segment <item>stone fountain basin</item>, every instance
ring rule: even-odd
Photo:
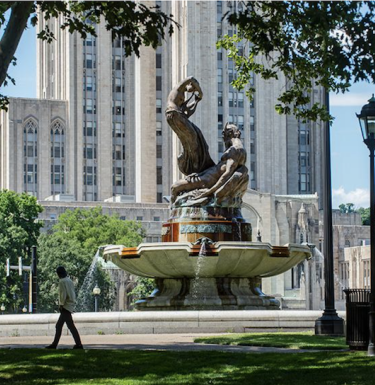
[[[309,247],[298,244],[290,244],[283,246],[273,246],[269,243],[251,242],[222,241],[206,247],[206,256],[199,257],[200,246],[187,242],[144,243],[135,248],[128,248],[121,245],[107,246],[102,253],[105,260],[110,260],[122,269],[132,274],[144,277],[157,278],[196,278],[198,270],[200,278],[213,278],[218,277],[241,278],[269,277],[278,275],[285,272],[311,256]]]

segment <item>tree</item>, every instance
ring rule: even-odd
[[[349,203],[345,204],[341,204],[339,205],[339,209],[341,213],[350,213],[355,212],[354,208],[354,204],[352,203]]]
[[[88,210],[82,209],[68,210],[59,217],[57,224],[53,227],[53,231],[64,235],[65,238],[77,240],[85,251],[93,257],[99,246],[113,244],[121,244],[130,247],[134,247],[141,243],[146,234],[142,226],[138,222],[130,221],[124,221],[119,219],[118,215],[107,215],[102,213],[102,207],[96,207]]]
[[[83,39],[90,34],[96,36],[94,24],[104,22],[107,30],[111,30],[113,39],[119,37],[123,39],[126,57],[134,52],[138,57],[140,45],[157,47],[160,40],[164,38],[168,27],[168,33],[172,35],[175,24],[170,16],[160,11],[158,7],[149,8],[143,4],[130,1],[115,1],[107,2],[85,1],[18,1],[0,2],[0,28],[6,23],[6,27],[0,42],[0,87],[5,86],[8,81],[15,82],[7,73],[10,64],[16,65],[15,53],[20,40],[29,20],[34,27],[38,22],[38,14],[36,13],[39,7],[45,20],[62,16],[64,17],[61,29],[68,29],[69,33],[78,32]],[[54,41],[55,37],[52,31],[47,27],[36,36],[48,42]],[[6,108],[8,101],[4,95],[0,95],[0,108]],[[9,11],[9,19],[5,22]]]
[[[139,223],[130,221],[121,221],[118,216],[103,215],[101,206],[87,210],[81,209],[69,210],[60,216],[57,223],[54,227],[51,234],[43,234],[39,240],[39,295],[42,311],[54,311],[57,307],[57,277],[55,271],[57,266],[64,265],[76,286],[76,290],[78,295],[89,271],[92,276],[84,290],[86,291],[85,295],[80,297],[80,301],[85,297],[89,297],[88,308],[93,311],[94,303],[92,296],[93,285],[97,282],[102,292],[100,298],[101,309],[111,309],[114,297],[114,288],[107,273],[101,267],[100,263],[93,264],[94,258],[100,246],[111,244],[122,244],[129,247],[137,246],[145,236],[145,232]]]
[[[6,277],[6,259],[10,259],[10,264],[18,265],[18,257],[22,257],[25,265],[30,264],[30,253],[31,247],[37,244],[37,239],[40,233],[40,228],[44,225],[37,220],[38,214],[42,212],[43,208],[37,203],[36,198],[25,194],[18,194],[12,191],[2,190],[0,193],[0,296],[0,303],[4,303],[8,308],[11,304],[16,310],[23,300],[22,295],[22,280],[18,273],[12,272],[9,278]]]
[[[370,208],[365,208],[361,207],[356,211],[360,213],[362,220],[362,225],[365,225],[370,226],[371,222],[370,221]]]
[[[249,84],[254,72],[265,79],[277,79],[279,71],[285,76],[288,82],[286,90],[278,97],[279,103],[274,107],[278,113],[293,114],[304,121],[321,119],[325,121],[333,120],[326,108],[318,103],[310,104],[310,94],[314,84],[323,86],[327,92],[347,92],[351,84],[362,80],[375,82],[375,33],[373,27],[375,11],[375,2],[370,1],[244,1],[242,11],[225,14],[231,24],[237,27],[239,33],[232,37],[224,36],[217,45],[228,50],[228,54],[234,61],[238,77],[232,82],[236,88],[242,89]],[[242,40],[249,51],[239,49],[238,43]],[[251,98],[256,89],[250,87],[247,94]],[[259,60],[259,55],[265,55],[266,63]]]
[[[133,302],[132,300],[132,305],[134,305],[138,300],[146,298],[154,291],[155,287],[155,280],[151,278],[141,277],[137,276],[135,280],[136,284],[132,291],[128,294],[132,296]]]

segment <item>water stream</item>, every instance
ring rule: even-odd
[[[206,245],[206,241],[203,240],[200,249],[195,267],[195,276],[192,281],[191,286],[191,295],[193,307],[194,309],[198,309],[198,302],[202,305],[205,303],[206,299],[204,295],[204,288],[203,281],[200,276],[200,274],[206,260],[206,252],[207,254]]]
[[[96,253],[91,264],[85,277],[82,285],[77,295],[76,306],[76,312],[88,312],[93,311],[93,296],[92,292],[94,284],[95,274],[97,266],[100,256],[100,247]]]

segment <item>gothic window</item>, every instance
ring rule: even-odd
[[[238,101],[237,103],[238,107],[243,108],[244,106],[244,94],[240,92],[237,95]]]
[[[308,173],[300,173],[299,176],[299,188],[300,192],[305,192],[305,193],[310,191],[310,174]]]
[[[255,154],[255,144],[253,140],[250,144],[250,154]]]
[[[85,87],[87,91],[92,91],[93,89],[93,80],[92,76],[86,76],[85,81]]]
[[[121,56],[117,55],[116,55],[113,63],[114,65],[114,69],[117,70],[121,70]]]
[[[24,126],[23,134],[24,148],[24,191],[35,196],[37,195],[37,184],[38,176],[37,172],[38,140],[38,127],[36,121],[32,119],[28,119]]]
[[[221,84],[223,81],[223,73],[221,68],[218,68],[217,73],[217,79],[219,84]]]
[[[161,184],[163,183],[162,178],[162,167],[157,167],[156,169],[157,173],[156,171],[157,180],[157,184]]]
[[[58,120],[52,124],[51,131],[51,190],[52,194],[65,193],[65,146],[66,144],[65,131],[64,127],[61,122]]]
[[[244,128],[244,116],[242,115],[238,115],[237,118],[237,123],[238,129],[243,130]]]
[[[229,107],[233,107],[234,105],[234,94],[233,92],[229,92],[228,97],[229,103]]]
[[[156,145],[156,157],[160,159],[162,158],[162,145]]]
[[[162,136],[162,122],[158,121],[156,123],[156,136]]]
[[[161,91],[162,89],[162,80],[161,76],[156,76],[156,89],[157,91]]]
[[[223,104],[223,96],[222,91],[218,91],[218,106],[222,106]]]
[[[160,99],[156,99],[156,113],[162,113],[162,100]]]
[[[161,54],[157,53],[156,56],[156,68],[162,68],[162,58]]]

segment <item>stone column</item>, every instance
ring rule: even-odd
[[[135,167],[136,173],[135,177],[136,187],[136,201],[146,203],[156,202],[156,114],[156,91],[155,70],[156,62],[154,49],[147,47],[140,47],[140,58],[135,59],[135,125]]]
[[[111,34],[105,28],[104,24],[98,24],[97,53],[97,69],[96,73],[97,79],[97,84],[101,87],[97,91],[96,105],[97,113],[97,170],[98,200],[100,201],[112,196],[112,130],[112,45]]]

